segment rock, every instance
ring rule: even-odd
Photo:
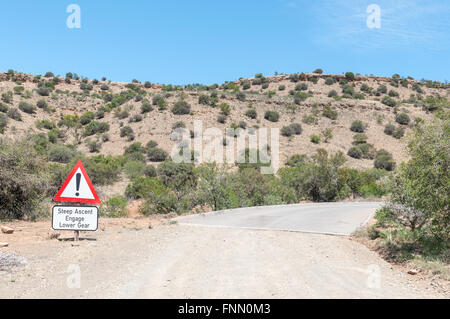
[[[4,242],[0,242],[0,248],[8,247],[10,245],[8,243]]]
[[[408,271],[408,274],[413,275],[417,275],[419,271],[414,269],[412,269]]]
[[[14,233],[14,229],[10,227],[5,226],[1,226],[1,231],[6,234],[12,234]]]

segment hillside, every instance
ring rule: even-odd
[[[56,77],[49,72],[46,76],[35,76],[11,71],[0,74],[0,129],[5,137],[16,138],[30,134],[38,134],[52,143],[69,145],[87,155],[103,154],[122,155],[127,147],[136,142],[146,145],[150,141],[156,141],[165,152],[170,152],[175,143],[170,136],[174,125],[182,121],[187,129],[193,130],[193,120],[203,120],[203,128],[216,127],[222,130],[234,126],[249,127],[282,127],[299,122],[302,131],[299,136],[286,129],[280,139],[280,160],[283,166],[289,157],[295,154],[313,155],[320,147],[332,153],[342,151],[347,157],[346,167],[361,168],[374,168],[374,153],[382,148],[388,151],[397,163],[406,160],[405,138],[416,124],[433,118],[433,111],[443,105],[448,105],[449,90],[447,85],[429,81],[417,81],[395,75],[391,78],[369,76],[337,75],[313,73],[270,76],[265,77],[258,73],[254,79],[245,79],[212,86],[190,85],[183,87],[138,82],[126,83],[81,79],[70,73],[65,77]],[[173,115],[172,108],[180,100],[188,103],[185,115]],[[266,111],[276,111],[280,117],[276,122],[265,119]],[[348,156],[349,149],[359,144],[369,144],[367,148],[355,151]],[[351,130],[352,123],[359,120],[363,123]],[[388,136],[385,131],[389,124],[393,125]],[[359,141],[353,139],[359,133],[364,133],[366,137],[359,135]],[[229,116],[226,107],[225,103],[230,106]],[[317,135],[315,142],[311,135]]]

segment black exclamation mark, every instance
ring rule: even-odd
[[[79,195],[79,191],[81,179],[81,173],[77,173],[76,176],[76,191],[77,191],[75,195],[78,197]]]

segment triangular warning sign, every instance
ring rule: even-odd
[[[85,203],[100,204],[101,202],[89,178],[81,161],[79,161],[75,166],[65,181],[63,185],[53,200],[56,201]]]

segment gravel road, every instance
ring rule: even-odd
[[[449,298],[448,293],[426,281],[399,271],[364,246],[345,237],[280,231],[230,228],[199,227],[175,224],[153,227],[109,229],[85,235],[79,246],[72,246],[73,242],[52,240],[14,246],[14,251],[26,259],[28,263],[12,272],[0,272],[0,298]]]

